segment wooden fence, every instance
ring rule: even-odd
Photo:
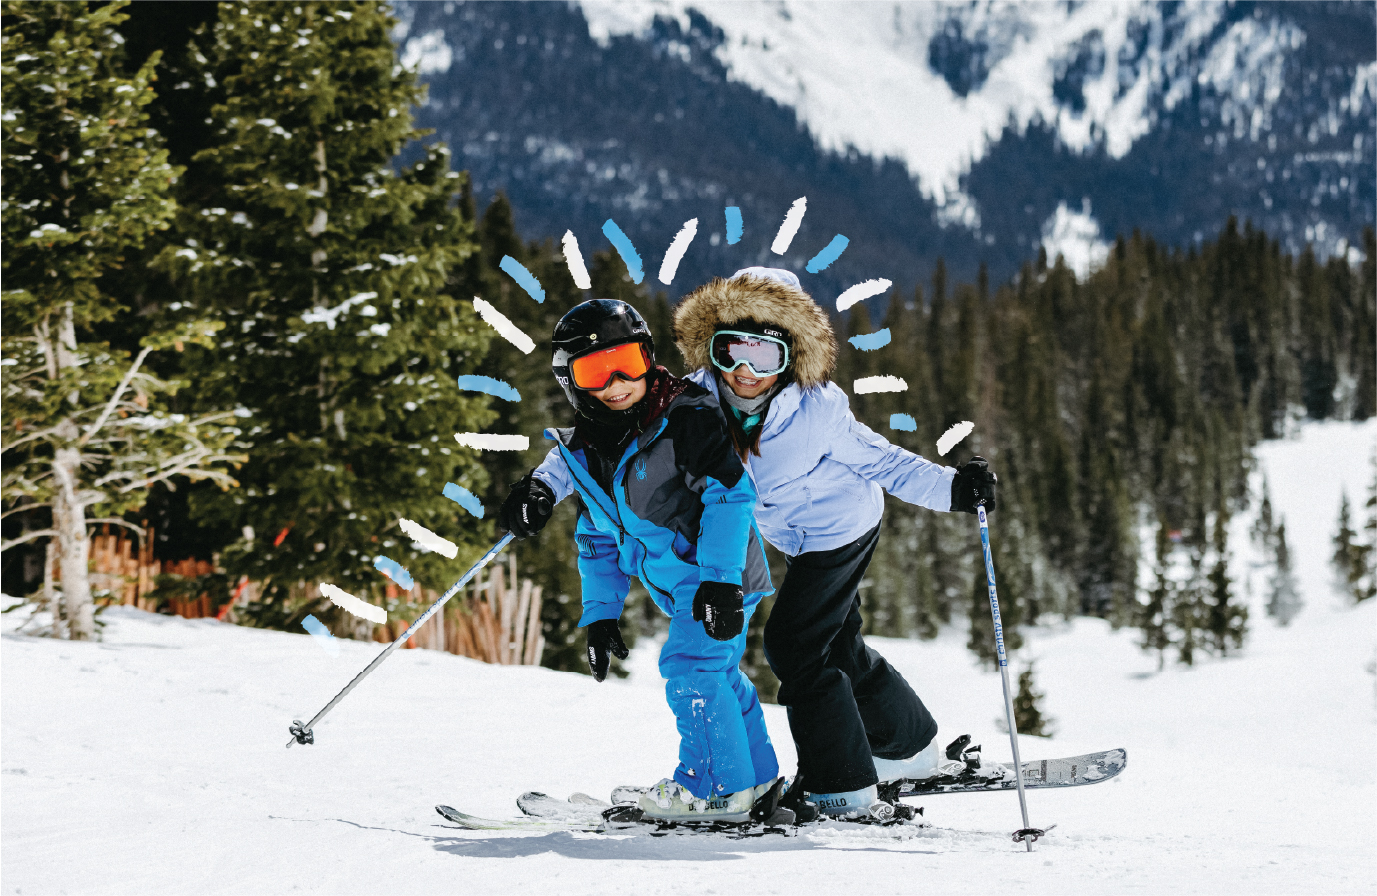
[[[517,582],[514,552],[508,552],[508,570],[497,564],[481,572],[464,592],[451,599],[445,608],[408,640],[407,646],[441,650],[495,664],[520,665],[539,665],[545,642],[541,630],[542,588],[523,578],[514,586],[507,584]],[[385,642],[400,637],[412,620],[440,596],[439,592],[416,588],[412,593],[415,607],[411,613],[401,614],[375,629],[374,640]],[[389,583],[387,594],[389,601],[400,594],[395,585]]]
[[[215,562],[192,559],[170,561],[154,559],[152,555],[153,528],[148,529],[148,536],[141,541],[127,536],[118,528],[113,535],[107,523],[101,533],[91,537],[89,560],[92,592],[109,592],[112,602],[148,610],[157,610],[157,604],[146,596],[154,587],[154,578],[159,575],[176,575],[191,578],[215,572]],[[214,609],[208,594],[192,600],[173,600],[166,602],[174,614],[188,618],[200,618],[212,615]],[[53,575],[55,581],[60,581],[60,565],[54,564]]]
[[[541,624],[542,589],[528,579],[517,580],[515,551],[507,551],[508,566],[493,565],[479,573],[467,589],[450,600],[447,605],[410,638],[405,647],[440,650],[494,664],[539,665],[544,646]],[[215,572],[216,563],[202,560],[159,561],[152,557],[152,528],[142,542],[106,528],[91,539],[90,564],[93,591],[108,591],[116,602],[150,611],[158,609],[156,602],[148,598],[156,576],[173,574],[190,578]],[[165,602],[173,614],[192,619],[217,615],[224,620],[234,606],[257,598],[257,583],[242,579],[234,589],[234,599],[217,613],[207,593],[191,600],[172,600]],[[385,642],[397,639],[423,610],[439,598],[439,592],[418,588],[407,594],[407,601],[386,624],[375,626],[372,640]],[[302,597],[319,598],[318,584],[301,583]],[[395,584],[388,582],[385,594],[389,602],[403,596]]]

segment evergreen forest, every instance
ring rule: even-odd
[[[586,241],[591,291],[576,287],[555,234],[526,234],[503,195],[480,201],[445,149],[411,123],[425,90],[397,61],[388,4],[304,2],[275,4],[4,3],[3,555],[5,592],[38,596],[59,563],[64,591],[76,586],[96,524],[153,532],[158,556],[216,558],[215,572],[174,586],[231,600],[231,585],[246,577],[261,585],[237,622],[296,631],[313,614],[338,636],[372,638],[373,629],[299,586],[327,580],[378,605],[390,599],[373,559],[383,552],[439,591],[499,538],[493,518],[509,486],[544,457],[543,428],[568,425],[573,413],[549,370],[546,345],[556,320],[592,296],[629,300],[651,321],[659,363],[682,375],[668,295],[632,282],[618,254]],[[1298,609],[1284,528],[1249,486],[1254,446],[1312,420],[1365,420],[1377,413],[1377,248],[1371,228],[1348,258],[1285,253],[1276,238],[1230,217],[1200,246],[1182,250],[1135,231],[1118,237],[1103,267],[1081,280],[1059,259],[1030,258],[1008,282],[949,280],[941,257],[903,275],[909,285],[832,318],[841,348],[838,383],[881,374],[903,377],[908,391],[852,396],[854,415],[896,444],[935,460],[937,437],[962,420],[975,428],[942,462],[986,456],[1000,477],[999,507],[991,517],[1006,644],[1018,648],[1020,627],[1085,614],[1140,630],[1142,647],[1168,663],[1239,651],[1256,624],[1228,570],[1229,520],[1260,500],[1254,536],[1276,560],[1267,612],[1284,625]],[[929,639],[950,624],[968,625],[971,651],[991,662],[994,639],[974,518],[923,511],[889,498],[881,543],[862,591],[869,633]],[[544,666],[585,672],[572,502],[565,503],[539,538],[514,547],[518,571],[543,587]],[[1354,497],[1335,545],[1356,599],[1370,597],[1377,493]],[[628,641],[663,630],[658,611],[635,587],[623,622]],[[405,516],[459,544],[455,561],[416,548],[398,527]],[[490,303],[537,343],[526,355],[479,319],[474,297]],[[463,431],[528,435],[528,451],[478,451],[454,443]],[[746,665],[766,698],[776,691],[759,645],[768,603],[754,618]],[[63,636],[95,637],[95,613],[65,594]],[[519,402],[456,388],[460,375],[496,377],[517,389]],[[544,287],[538,303],[502,269],[506,257],[521,263]],[[481,519],[441,494],[447,482],[471,491],[484,505]],[[845,341],[886,328],[889,344],[863,352]],[[388,613],[417,616],[424,607],[392,596]],[[1034,716],[1032,671],[1020,682]]]

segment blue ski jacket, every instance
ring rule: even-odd
[[[545,437],[556,442],[534,474],[552,489],[557,501],[575,493],[583,503],[576,530],[579,569],[583,587],[583,613],[578,625],[620,617],[629,589],[629,576],[637,575],[659,607],[673,617],[676,601],[692,601],[701,581],[718,581],[741,585],[748,605],[772,591],[767,563],[753,516],[757,493],[733,449],[714,397],[706,390],[692,385],[627,446],[612,478],[613,494],[608,495],[591,474],[584,450],[574,437],[574,428],[545,430]]]
[[[929,461],[891,443],[856,419],[851,411],[847,394],[831,381],[805,389],[790,383],[771,400],[759,443],[760,455],[748,457],[747,469],[758,495],[755,518],[763,537],[791,557],[804,552],[831,550],[856,540],[881,522],[884,490],[909,503],[938,511],[949,511],[954,469]],[[718,379],[710,370],[699,369],[686,378],[718,396]]]

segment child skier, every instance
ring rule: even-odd
[[[778,777],[778,767],[754,686],[738,668],[745,646],[744,626],[758,603],[773,588],[753,517],[756,496],[709,392],[655,365],[653,341],[646,323],[630,304],[595,299],[574,307],[555,326],[552,369],[576,413],[574,427],[545,431],[556,444],[539,467],[516,484],[498,512],[499,526],[524,539],[544,527],[554,503],[573,493],[580,501],[576,536],[589,664],[597,682],[605,679],[611,656],[628,656],[618,625],[631,575],[636,575],[672,622],[658,662],[681,739],[678,768],[639,800],[646,816],[673,821],[747,822],[752,805]]]
[[[865,812],[876,799],[878,782],[928,777],[938,773],[937,723],[904,678],[861,638],[859,586],[877,544],[885,490],[910,503],[934,510],[976,512],[977,501],[994,510],[995,476],[978,457],[956,469],[935,464],[891,444],[853,417],[846,393],[830,381],[838,348],[826,314],[802,289],[796,276],[785,270],[754,267],[740,271],[729,280],[715,279],[686,297],[675,310],[676,342],[694,372],[689,378],[717,395],[734,445],[759,493],[756,519],[763,536],[789,557],[789,566],[764,631],[766,657],[781,684],[779,700],[788,710],[803,785],[822,811],[835,815]]]

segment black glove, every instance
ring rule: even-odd
[[[974,456],[967,462],[958,466],[952,485],[951,500],[951,510],[975,514],[979,505],[984,504],[987,513],[993,512],[996,507],[996,489],[997,477],[989,468],[988,461],[978,456]]]
[[[538,533],[549,520],[555,501],[554,493],[545,483],[529,473],[514,485],[498,512],[497,521],[499,528],[510,532],[518,539],[528,538]]]
[[[745,620],[743,594],[741,587],[733,584],[709,581],[701,583],[695,595],[692,613],[693,620],[703,622],[706,633],[715,640],[728,641],[739,635],[743,629]]]
[[[588,662],[592,673],[596,681],[601,682],[606,678],[610,663],[609,653],[624,661],[630,654],[622,639],[617,619],[605,619],[590,623],[586,628]]]

